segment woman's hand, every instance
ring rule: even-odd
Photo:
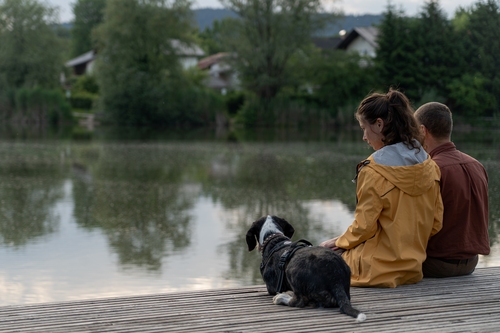
[[[320,246],[329,248],[335,251],[339,249],[335,244],[338,238],[339,237],[336,237],[329,240],[325,241],[321,243],[320,242]]]

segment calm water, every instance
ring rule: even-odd
[[[295,239],[304,238],[316,244],[341,233],[352,222],[355,197],[353,179],[355,165],[372,152],[362,141],[360,131],[314,135],[262,132],[239,137],[213,133],[171,135],[132,132],[127,130],[68,136],[72,139],[45,134],[2,134],[0,146],[0,305],[61,301],[262,284],[258,268],[260,259],[256,251],[247,252],[244,235],[252,222],[262,215],[271,214],[286,218],[296,227]],[[484,131],[455,133],[454,140],[459,148],[480,160],[487,168],[490,179],[490,231],[492,255],[480,258],[480,266],[500,266],[500,245],[498,233],[500,225],[500,133]]]

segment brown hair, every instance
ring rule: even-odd
[[[431,102],[423,105],[415,112],[415,116],[418,122],[426,127],[430,134],[437,139],[449,139],[451,135],[453,125],[452,114],[448,107],[446,105],[436,102]]]
[[[402,142],[410,149],[417,149],[421,148],[413,142],[413,138],[422,143],[422,136],[419,130],[417,122],[413,114],[414,112],[408,99],[403,93],[391,88],[387,94],[373,93],[366,97],[360,104],[355,115],[358,120],[362,119],[370,124],[374,124],[378,118],[384,120],[384,126],[382,132],[384,145],[391,145],[397,143]]]

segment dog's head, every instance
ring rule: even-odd
[[[257,246],[257,240],[261,246],[266,237],[272,234],[277,233],[281,233],[290,238],[292,237],[295,231],[291,224],[284,219],[276,216],[272,216],[268,215],[260,218],[254,222],[251,227],[248,231],[246,235],[246,241],[248,246],[248,250],[251,251]]]

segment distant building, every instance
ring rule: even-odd
[[[230,53],[221,52],[199,60],[198,65],[198,69],[209,72],[205,83],[207,87],[220,91],[223,95],[230,89],[235,89],[238,85],[238,79],[233,69],[227,60],[231,57]]]
[[[362,55],[368,56],[374,58],[376,55],[378,31],[377,27],[356,27],[348,33],[336,47],[338,49],[349,51],[355,51]]]
[[[182,67],[185,69],[191,68],[197,66],[199,59],[205,56],[205,52],[197,45],[192,43],[188,44],[177,40],[171,40],[171,44],[174,48],[180,60]]]
[[[182,66],[185,69],[191,68],[197,66],[199,59],[205,55],[204,51],[196,44],[189,44],[173,39],[171,44],[174,48]],[[64,66],[73,68],[73,73],[78,76],[83,74],[92,73],[95,60],[97,57],[97,51],[92,50],[66,62]]]
[[[92,72],[95,59],[96,59],[96,51],[92,50],[66,62],[64,66],[73,68],[73,74],[77,76]]]

